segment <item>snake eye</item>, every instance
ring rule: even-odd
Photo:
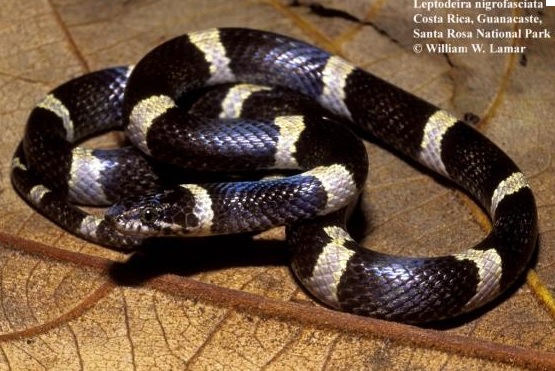
[[[152,224],[158,217],[158,210],[157,208],[153,206],[148,206],[150,207],[145,207],[141,212],[141,213],[140,217],[142,222],[146,224]]]

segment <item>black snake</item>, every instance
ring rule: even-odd
[[[155,48],[135,66],[108,69],[85,75],[55,89],[31,113],[23,140],[15,154],[12,167],[12,182],[20,194],[45,216],[70,231],[98,244],[129,250],[147,237],[158,235],[205,235],[260,230],[287,224],[287,238],[293,249],[292,269],[305,288],[330,307],[362,315],[407,322],[426,322],[452,317],[484,305],[507,289],[525,269],[535,248],[537,233],[537,215],[534,197],[524,176],[508,156],[473,128],[444,111],[314,46],[281,35],[246,29],[213,29],[179,36]],[[464,252],[441,257],[415,258],[391,256],[362,248],[345,232],[345,220],[366,179],[367,163],[364,146],[350,130],[336,123],[334,118],[349,122],[353,130],[367,133],[449,179],[472,195],[491,216],[494,227],[484,240]],[[175,165],[209,171],[284,168],[304,171],[287,177],[242,181],[176,185],[157,192],[166,185],[165,174],[175,172]],[[273,118],[250,119],[240,116],[257,105],[255,97],[263,86],[278,86],[304,94],[291,100],[286,106],[310,97],[331,113],[323,114],[316,108],[304,116],[294,110]],[[182,108],[185,96],[197,89],[213,85],[242,82],[258,85],[227,89],[221,102],[229,112],[223,121],[213,117],[203,118]],[[137,149],[91,150],[74,146],[91,135],[123,126]],[[113,204],[104,216],[97,217],[83,211],[71,203]]]

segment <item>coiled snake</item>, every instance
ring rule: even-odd
[[[131,249],[145,238],[160,235],[201,235],[235,233],[286,225],[287,238],[293,249],[292,269],[306,289],[328,306],[357,314],[407,322],[426,322],[452,317],[484,305],[508,288],[526,268],[535,247],[537,235],[537,215],[534,197],[524,176],[508,156],[480,133],[448,113],[314,46],[281,35],[248,29],[213,29],[179,36],[153,49],[136,66],[107,69],[80,77],[55,89],[32,111],[23,140],[13,159],[12,178],[15,188],[38,211],[67,230],[93,242],[121,249]],[[355,134],[334,120],[348,121],[354,130],[367,133],[445,177],[470,193],[490,215],[494,226],[484,240],[464,252],[434,258],[415,258],[391,256],[360,247],[344,229],[349,207],[356,200],[365,180],[368,166],[364,147]],[[303,171],[293,176],[256,181],[220,182],[166,186],[164,171],[174,172],[176,165],[200,170],[291,169]],[[268,89],[258,85],[281,87],[302,93],[284,106],[303,105],[307,95],[331,114],[312,107],[309,114],[300,114],[294,107],[276,117],[245,118],[240,115],[258,105],[255,97]],[[197,89],[213,85],[239,82],[258,84],[228,88],[221,101],[227,119],[204,118],[182,109],[184,97]],[[74,146],[89,136],[123,126],[135,147],[116,150],[91,150]],[[103,217],[93,216],[72,205],[76,203],[112,205]]]

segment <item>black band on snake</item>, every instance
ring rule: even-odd
[[[54,90],[31,112],[24,139],[13,157],[12,178],[15,188],[38,211],[67,230],[86,239],[112,248],[131,249],[145,238],[160,235],[209,235],[261,230],[285,224],[287,238],[293,250],[292,270],[308,291],[329,307],[362,315],[412,323],[433,321],[453,317],[480,307],[504,292],[526,268],[537,243],[537,215],[534,197],[525,178],[511,159],[499,148],[473,128],[444,111],[314,46],[281,35],[246,29],[213,29],[179,36],[155,48],[135,66],[103,70],[75,79]],[[348,122],[355,131],[367,133],[457,184],[474,197],[491,216],[493,228],[483,241],[468,250],[448,256],[428,258],[398,257],[372,251],[358,245],[344,228],[349,208],[357,199],[366,179],[368,163],[363,143],[338,120]],[[206,171],[273,169],[299,170],[297,175],[252,181],[167,185],[162,168],[174,172],[176,166]],[[222,95],[221,112],[205,118],[183,108],[185,97],[201,87],[240,82],[254,84],[228,87]],[[303,93],[285,104],[289,109],[275,117],[251,117],[245,112],[256,111],[258,94],[269,89],[262,86],[275,86]],[[82,139],[123,125],[135,147],[105,151],[75,147]],[[308,115],[296,112],[295,102],[304,102],[307,96],[331,113],[322,113],[314,107]],[[93,217],[72,203],[110,205],[105,216]]]

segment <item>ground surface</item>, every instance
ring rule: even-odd
[[[125,0],[111,1],[62,0],[3,0],[0,14],[0,116],[4,133],[0,142],[2,164],[0,202],[0,369],[264,369],[481,369],[555,368],[555,341],[553,291],[555,189],[553,101],[555,47],[552,40],[527,39],[515,41],[527,47],[525,55],[471,54],[447,54],[413,53],[414,7],[410,1],[322,1],[320,6],[274,1],[233,1]],[[52,88],[74,76],[109,66],[135,63],[145,52],[167,39],[192,30],[223,26],[238,26],[264,29],[295,36],[342,55],[356,64],[460,116],[470,111],[485,119],[477,126],[511,155],[529,178],[538,202],[541,237],[539,255],[532,271],[513,292],[491,308],[461,321],[446,323],[441,328],[425,329],[332,312],[313,302],[297,285],[288,271],[281,229],[264,234],[254,242],[232,241],[239,250],[231,250],[227,239],[182,246],[167,246],[149,255],[125,256],[84,242],[63,232],[30,209],[13,191],[9,179],[10,160],[32,106]],[[395,157],[374,143],[369,143],[370,173],[363,209],[369,219],[365,244],[382,251],[418,255],[450,253],[476,243],[489,227],[481,211],[464,195]],[[555,11],[543,11],[541,28],[555,29]],[[430,31],[441,26],[426,24],[420,28]],[[498,44],[511,45],[511,40],[500,39]],[[476,15],[476,9],[458,13]]]

